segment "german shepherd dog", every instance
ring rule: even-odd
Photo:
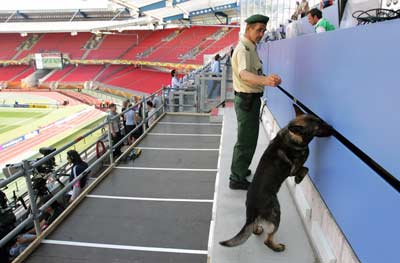
[[[316,117],[302,113],[300,109],[295,107],[297,117],[281,130],[268,146],[261,158],[255,173],[254,178],[248,190],[246,204],[246,222],[238,234],[230,240],[220,242],[221,245],[229,247],[237,246],[242,244],[250,237],[251,233],[258,235],[262,234],[264,230],[263,226],[269,226],[269,232],[264,244],[274,251],[280,252],[286,248],[284,244],[275,243],[274,236],[278,229],[280,222],[280,205],[277,196],[277,194],[282,184],[288,176],[294,176],[297,184],[301,182],[308,172],[308,168],[303,166],[309,154],[309,150],[308,145],[314,137],[327,137],[332,135],[332,127]]]

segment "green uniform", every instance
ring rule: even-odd
[[[238,128],[237,142],[234,147],[231,169],[231,174],[230,179],[237,182],[244,181],[248,173],[248,169],[251,163],[257,144],[259,128],[259,118],[261,102],[260,98],[262,95],[264,88],[263,86],[253,85],[242,80],[239,74],[242,70],[245,70],[258,75],[262,74],[262,65],[259,57],[256,51],[256,45],[244,37],[242,37],[234,51],[232,58],[233,87],[236,93],[234,103],[237,118]]]

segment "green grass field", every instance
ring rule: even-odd
[[[81,111],[89,107],[88,105],[83,104],[74,106],[62,107],[56,108],[56,107],[41,109],[43,108],[14,108],[0,107],[0,144],[4,143],[11,140],[19,137],[32,131]],[[47,141],[41,144],[35,145],[32,150],[37,151],[40,147],[47,146],[51,146],[58,148],[82,135],[103,121],[104,116],[100,118],[89,120],[85,123],[73,129],[69,129],[61,133]],[[25,178],[20,178],[9,185],[5,192],[10,200],[15,190],[17,197],[26,192]],[[101,134],[101,130],[97,132],[71,147],[72,148],[81,151],[86,148],[91,144],[97,141]],[[33,97],[25,96],[22,98],[18,95],[17,99],[19,103],[53,103],[55,102],[42,97],[40,99]],[[6,93],[0,94],[0,104],[12,104],[16,99],[15,94],[9,98],[4,97]],[[58,166],[66,161],[66,151],[57,156],[56,161]],[[41,156],[39,153],[27,158],[33,160]],[[2,167],[0,167],[0,179],[4,177],[2,173]]]
[[[0,144],[21,136],[39,128],[83,110],[90,106],[84,105],[78,105],[74,106],[58,108],[41,109],[31,108],[4,108],[0,107]]]
[[[59,148],[70,142],[80,136],[86,133],[104,121],[104,117],[100,118],[77,128],[75,132],[66,132],[49,141],[46,142],[46,146],[50,146],[55,148]],[[56,162],[57,166],[61,166],[62,164],[66,162],[66,152],[70,149],[74,149],[81,152],[89,146],[97,141],[103,134],[101,130],[99,130],[94,133],[90,135],[56,156]],[[9,200],[12,200],[13,192],[14,190],[17,196],[24,194],[27,190],[25,178],[20,178],[8,185],[8,189],[4,190]],[[30,158],[28,159],[34,160],[42,155],[38,153]],[[0,172],[0,179],[5,176]]]

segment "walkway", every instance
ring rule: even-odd
[[[187,263],[206,262],[216,174],[219,151],[221,124],[209,123],[209,117],[166,115],[139,145],[143,150],[142,155],[137,160],[119,164],[112,172],[40,246],[26,262],[38,262],[42,263],[55,262],[59,263],[90,262],[103,263],[116,262],[178,262]]]

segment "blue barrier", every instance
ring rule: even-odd
[[[284,40],[270,43],[260,48],[260,56],[264,61],[264,72],[280,74],[283,80],[282,84],[286,89],[334,127],[399,179],[400,171],[399,155],[400,141],[397,136],[400,124],[397,112],[397,100],[400,96],[400,90],[398,86],[398,66],[399,56],[395,48],[400,39],[400,35],[393,32],[400,32],[400,21],[389,21],[374,24],[320,34],[305,35],[294,39]],[[314,141],[311,146],[311,154],[307,164],[310,168],[310,176],[349,242],[362,262],[372,263],[377,262],[393,263],[398,262],[398,254],[397,250],[400,233],[398,225],[400,221],[399,194],[333,137]],[[294,115],[290,100],[277,89],[269,88],[266,92],[269,107],[280,125],[284,126]]]

